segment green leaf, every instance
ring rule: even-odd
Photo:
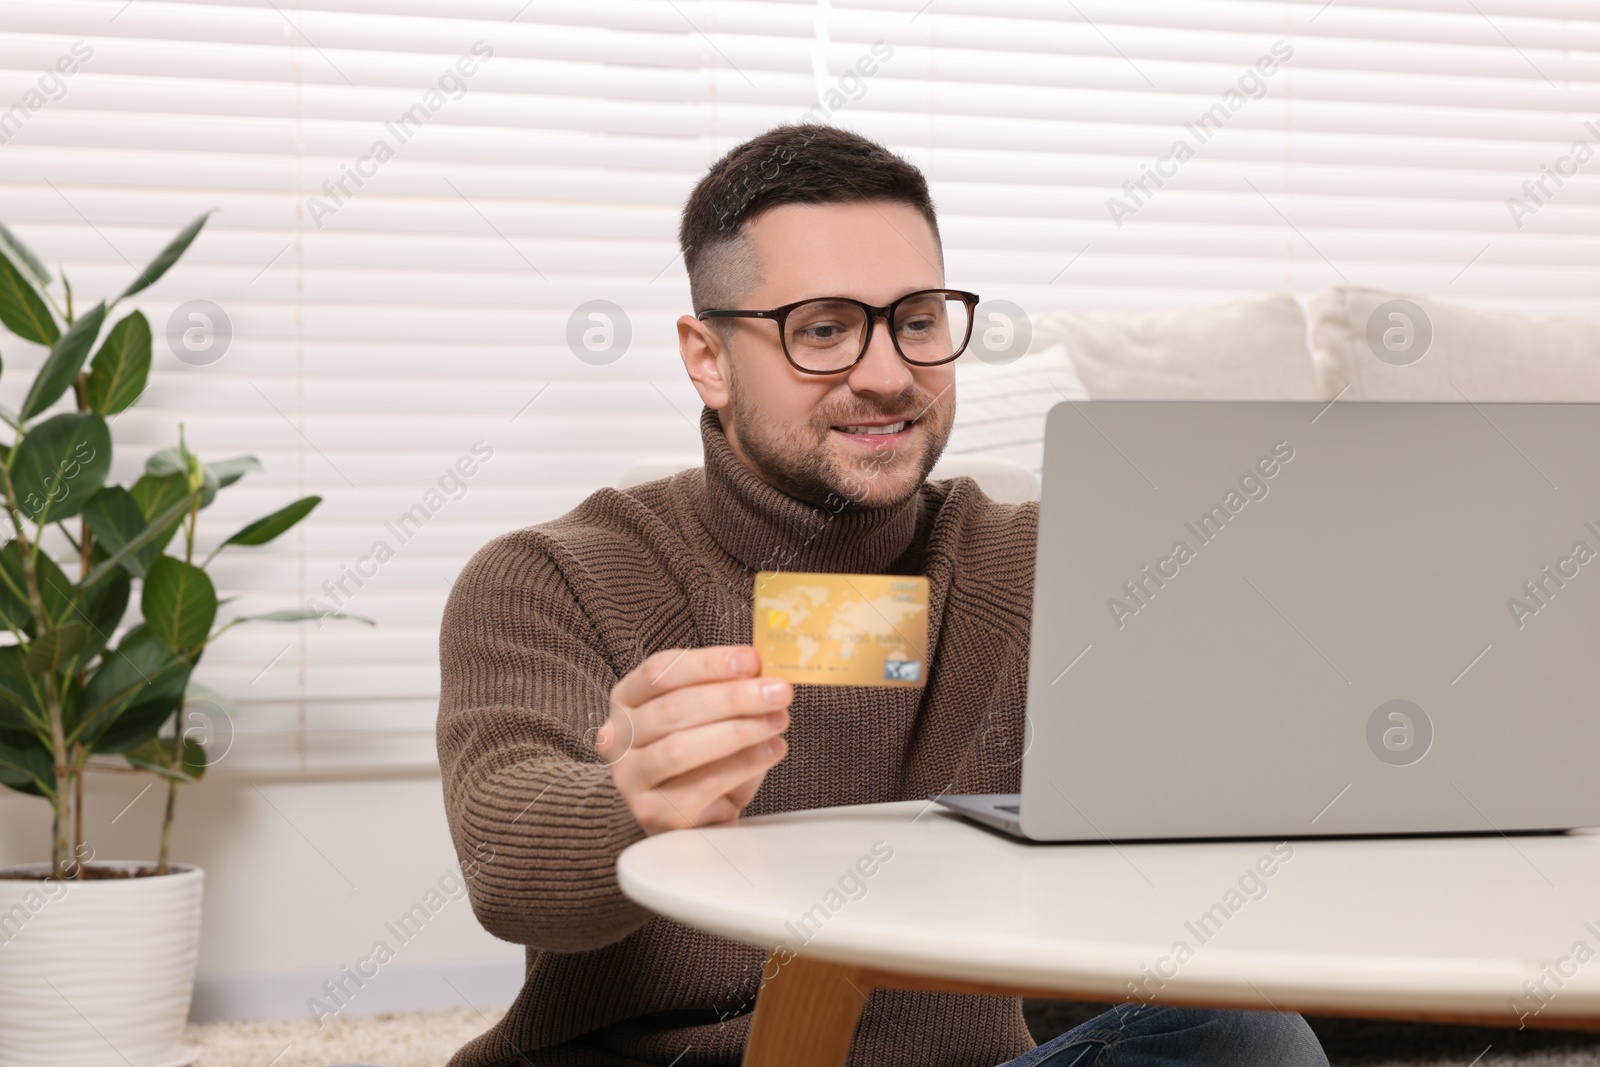
[[[86,625],[90,632],[84,649],[80,656],[79,664],[87,664],[104,649],[112,634],[120,624],[129,602],[131,593],[131,578],[125,570],[117,570],[108,574],[91,587],[79,584],[77,592],[78,602],[75,618]]]
[[[19,431],[23,429],[21,419],[17,412],[8,405],[0,404],[0,418],[13,429]]]
[[[149,523],[144,511],[129,491],[122,486],[110,485],[102,488],[89,499],[84,508],[83,514],[96,541],[113,554],[147,530]],[[122,565],[128,573],[141,578],[164,546],[151,543],[123,560]]]
[[[300,499],[269,515],[250,524],[233,534],[222,543],[252,546],[268,543],[298,523],[321,502],[321,496],[308,496]]]
[[[39,693],[35,688],[36,681],[27,668],[27,649],[20,645],[0,646],[0,729],[40,732],[48,730],[47,713]]]
[[[70,412],[56,415],[35,426],[23,438],[12,457],[11,474],[19,508],[35,522],[60,521],[80,513],[90,497],[100,490],[110,469],[112,455],[109,428],[101,415]]]
[[[159,475],[146,474],[137,479],[130,491],[132,496],[148,521],[167,510],[175,503],[189,496],[186,475],[180,471]]]
[[[210,212],[206,212],[184,227],[150,263],[116,300],[120,301],[147,288],[161,277],[172,266],[188,247],[208,219]]]
[[[170,778],[172,766],[175,762],[170,742],[176,738],[151,737],[122,753],[124,760],[131,766]]]
[[[0,256],[0,321],[17,336],[45,346],[52,346],[60,336],[60,331],[48,306],[30,282],[8,257]]]
[[[178,447],[172,447],[152,454],[146,461],[146,477],[151,478],[152,487],[158,484],[162,487],[161,491],[170,495],[180,492],[188,492],[191,481],[188,462]],[[202,487],[200,509],[207,507],[213,502],[216,493],[223,483],[215,468],[201,465],[195,460]],[[139,492],[139,483],[135,483],[136,496]]]
[[[141,607],[147,627],[175,653],[186,654],[203,645],[209,635],[217,610],[215,589],[208,575],[200,568],[172,556],[161,556],[149,568],[142,591]]]
[[[40,551],[34,559],[35,568],[46,616],[52,625],[58,626],[74,619],[76,613],[73,602],[76,588],[73,582],[47,553]]]
[[[81,741],[96,751],[125,751],[155,735],[182,699],[192,666],[174,653],[142,624],[127,633],[116,649],[103,656],[100,667],[91,675],[78,701],[80,713],[68,740]]]
[[[293,622],[314,620],[326,618],[336,618],[362,622],[375,626],[376,622],[369,618],[351,613],[339,612],[328,612],[300,609],[293,609],[270,612],[257,615],[235,617],[230,623],[257,621],[282,622]]]
[[[51,796],[54,792],[54,778],[53,763],[48,749],[37,738],[7,731],[0,738],[0,784],[38,795]]]
[[[157,476],[145,475],[136,480],[130,491],[135,501],[148,519],[152,520],[180,501],[191,500],[187,486],[187,477],[182,472]],[[170,522],[153,542],[158,552],[164,549],[181,526],[181,513],[176,521]]]
[[[95,742],[95,751],[105,753],[121,753],[159,734],[172,718],[181,701],[181,694],[164,694],[157,699],[136,701],[120,713]]]
[[[34,620],[31,606],[27,597],[27,585],[22,567],[21,542],[13,538],[0,549],[0,624],[11,630],[19,630],[31,635]]]
[[[247,455],[220,461],[207,465],[208,469],[216,475],[219,487],[226,487],[237,481],[248,471],[263,471],[262,465],[256,457]]]
[[[32,609],[26,597],[27,586],[21,541],[14,539],[0,548],[0,622],[15,627],[31,637],[35,631]],[[51,557],[42,551],[33,559],[42,602],[51,628],[71,619],[74,613],[72,604],[74,586]]]
[[[4,224],[0,222],[0,252],[9,258],[28,275],[35,284],[41,288],[48,288],[52,278],[40,259]]]
[[[62,673],[75,668],[80,654],[87,643],[89,632],[88,626],[80,622],[70,622],[58,628],[48,631],[30,644],[27,652],[26,667],[29,672],[38,675]]]
[[[149,544],[161,539],[163,545],[176,529],[176,524],[191,505],[191,499],[187,494],[173,503],[153,519],[144,532],[95,566],[79,584],[85,588],[95,585],[110,571],[123,565],[126,559]],[[135,496],[137,500],[138,484],[135,484]]]
[[[153,773],[168,780],[183,781],[185,776],[178,772],[179,757],[174,749],[180,744],[179,738],[153,736],[122,752],[123,759],[132,767]]]
[[[207,466],[203,466],[199,468],[201,490],[200,503],[201,510],[207,507],[214,501],[217,492],[220,487],[220,481],[213,469]]]
[[[181,737],[182,754],[181,759],[182,770],[193,781],[202,780],[208,765],[208,752],[203,745],[186,734]]]
[[[87,385],[87,400],[90,410],[103,415],[115,414],[128,408],[140,397],[145,388],[151,363],[151,333],[148,321],[141,312],[136,311],[122,319],[112,328],[93,359]]]
[[[172,446],[153,453],[146,460],[145,473],[155,478],[162,478],[175,473],[186,472],[186,463],[178,446]]]
[[[189,738],[175,735],[170,737],[152,737],[137,746],[122,753],[124,759],[132,766],[158,775],[170,781],[191,784],[202,779],[207,766],[207,752],[201,744]]]
[[[103,323],[107,310],[106,305],[102,302],[76,320],[55,343],[34,380],[20,411],[22,421],[29,420],[51,406],[70,387],[83,365]]]

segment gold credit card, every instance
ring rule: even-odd
[[[762,658],[762,675],[780,677],[793,683],[904,687],[923,687],[927,673],[929,592],[926,578],[919,576],[775,572],[759,572],[754,581],[753,644]]]

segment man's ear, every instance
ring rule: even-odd
[[[704,404],[711,409],[720,411],[728,406],[730,397],[728,360],[731,356],[721,335],[715,328],[691,315],[684,315],[677,320],[680,354],[686,370]]]

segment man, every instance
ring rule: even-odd
[[[937,219],[921,172],[872,141],[827,126],[781,126],[731,150],[698,184],[684,209],[680,237],[696,312],[677,321],[682,360],[701,398],[705,466],[623,492],[602,489],[564,517],[498,537],[472,556],[451,591],[441,630],[442,693],[438,737],[447,811],[458,852],[475,858],[470,899],[491,934],[529,947],[525,986],[505,1020],[458,1052],[451,1066],[737,1064],[761,981],[764,953],[652,915],[621,894],[614,872],[617,854],[649,833],[730,822],[743,814],[1018,789],[1038,505],[997,505],[969,479],[926,481],[947,440],[955,411],[953,352],[976,297],[946,288]],[[938,651],[926,688],[799,687],[763,677],[750,639],[753,578],[758,570],[926,575],[930,588],[930,647]],[[1025,1064],[1116,1063],[1327,1064],[1300,1016],[1125,1004],[1024,1058]],[[1017,998],[876,990],[853,1039],[851,1064],[996,1065],[1034,1049]]]

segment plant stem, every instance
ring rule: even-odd
[[[59,794],[51,799],[52,809],[52,877],[59,877],[59,871],[55,862],[57,855],[56,843],[61,837],[61,825],[64,815],[59,799]]]
[[[200,493],[196,492],[188,516],[186,535],[185,563],[192,564],[196,529],[201,497]]]
[[[80,580],[88,575],[91,567],[92,536],[86,513],[80,519],[81,524],[80,555]],[[87,394],[87,388],[89,376],[88,371],[81,371],[74,382],[74,391],[79,413],[86,413],[90,411]]]
[[[82,755],[82,745],[73,745],[72,760],[75,771],[73,776],[74,802],[73,865],[73,878],[82,880],[83,874],[82,849],[83,837],[82,827],[84,776],[81,771]]]
[[[156,875],[168,874],[171,830],[173,825],[178,786],[176,779],[169,778],[167,785],[167,796],[164,817],[161,832]]]
[[[37,624],[37,633],[43,633],[48,627],[48,621],[44,609],[36,571],[33,545],[28,538],[18,515],[19,510],[14,485],[10,473],[10,466],[14,459],[16,448],[14,444],[0,468],[0,473],[5,493],[5,505],[21,548],[27,595]],[[42,526],[39,534],[42,541]]]
[[[69,836],[73,826],[76,768],[70,765],[66,741],[62,696],[51,674],[44,677],[46,711],[51,734],[51,751],[54,782],[52,801],[53,811],[52,869],[57,880],[72,877],[68,865],[71,861]],[[39,526],[39,536],[31,547],[18,514],[19,504],[10,469],[24,434],[19,433],[0,468],[0,483],[4,490],[4,504],[20,544],[26,591],[35,622],[35,639],[49,631],[51,622],[44,607],[38,572],[34,556],[43,535],[43,522]]]
[[[53,877],[62,880],[70,878],[71,846],[69,839],[73,822],[73,800],[75,793],[72,772],[68,765],[62,712],[53,682],[47,678],[48,708],[52,737],[53,766],[55,781],[54,795],[52,799],[54,810],[52,853]]]

